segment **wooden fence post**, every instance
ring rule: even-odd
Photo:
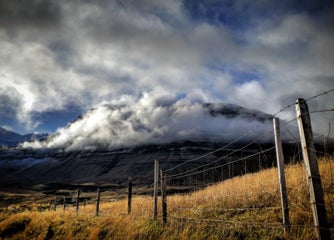
[[[277,118],[273,118],[273,122],[275,139],[276,154],[277,162],[278,175],[280,187],[281,202],[284,230],[285,232],[287,229],[288,225],[290,225],[289,216],[288,201],[287,197],[286,184],[284,168],[284,158],[283,154],[282,145],[280,134],[280,126],[279,119]]]
[[[166,185],[166,181],[165,174],[162,170],[160,171],[161,175],[161,188],[162,204],[162,220],[165,225],[167,222],[167,202]]]
[[[76,204],[76,213],[78,213],[79,209],[79,203],[80,193],[80,189],[77,189],[77,193]]]
[[[159,161],[157,160],[155,160],[154,171],[154,185],[153,202],[153,217],[155,221],[157,219],[158,211],[157,205],[158,199],[158,190],[159,172]]]
[[[298,121],[298,125],[301,141],[304,162],[306,169],[306,176],[307,178],[310,196],[310,200],[313,214],[314,225],[316,229],[316,232],[318,239],[330,239],[330,233],[326,210],[324,202],[322,185],[321,182],[321,178],[315,152],[315,148],[313,142],[313,136],[310,117],[308,107],[304,99],[297,99],[296,104],[296,112]]]
[[[96,216],[99,216],[99,211],[100,197],[100,189],[98,186],[97,190],[97,194],[96,207]]]
[[[128,182],[128,214],[130,214],[131,210],[132,193],[132,181],[131,177],[129,177]]]

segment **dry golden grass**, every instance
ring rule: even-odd
[[[38,212],[35,205],[32,211],[26,211],[18,213],[8,211],[0,213],[0,239],[153,239],[304,239],[311,239],[315,237],[314,233],[312,215],[309,200],[305,172],[302,165],[289,165],[285,168],[290,212],[291,230],[285,235],[281,225],[282,219],[280,205],[280,195],[276,168],[264,170],[260,172],[237,177],[192,193],[168,196],[168,224],[164,225],[159,221],[152,221],[152,196],[137,196],[133,197],[131,214],[127,215],[127,200],[109,201],[107,196],[102,197],[103,201],[100,206],[100,215],[95,217],[95,207],[93,199],[86,207],[81,206],[78,215],[74,206],[69,206],[64,213],[62,207],[58,207],[56,211],[50,211]],[[334,223],[333,197],[334,175],[333,157],[331,158],[323,158],[319,163],[325,194],[324,194],[329,221],[332,227]]]

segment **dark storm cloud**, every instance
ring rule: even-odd
[[[52,41],[48,46],[49,48],[53,53],[54,58],[57,63],[61,66],[66,69],[70,68],[77,64],[77,61],[79,61],[79,55],[76,50],[69,42],[65,41],[57,40],[59,41]]]
[[[58,25],[61,18],[61,10],[57,2],[58,1],[46,0],[9,0],[11,1],[4,0],[0,0],[0,25],[4,26],[8,29],[19,27],[46,27]]]
[[[159,4],[149,1],[138,1],[144,4],[141,5],[135,1],[129,1],[122,4],[109,4],[108,6],[102,5],[95,6],[80,23],[81,27],[86,32],[87,36],[92,42],[96,42],[97,46],[104,48],[111,45],[119,51],[123,51],[127,58],[143,62],[165,64],[176,64],[180,62],[183,64],[191,63],[197,60],[196,51],[192,50],[187,41],[186,33],[176,27],[162,16],[156,13]],[[165,12],[169,10],[160,6]],[[141,58],[145,55],[145,59]]]
[[[5,118],[15,120],[22,107],[22,96],[17,92],[15,88],[10,88],[6,87],[8,88],[0,88],[0,110],[1,108],[0,114],[0,118]]]

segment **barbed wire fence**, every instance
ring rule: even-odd
[[[162,185],[161,195],[165,194],[174,195],[186,192],[188,201],[186,201],[180,206],[176,206],[168,200],[168,219],[171,221],[184,222],[204,222],[211,224],[223,223],[223,227],[244,224],[258,227],[279,228],[289,229],[294,228],[315,228],[317,237],[324,239],[329,236],[329,229],[328,222],[322,223],[316,222],[328,216],[313,216],[315,223],[313,225],[308,223],[300,224],[287,222],[282,224],[281,217],[274,222],[250,222],[231,220],[225,212],[233,212],[233,214],[246,211],[255,212],[260,210],[275,211],[277,216],[282,208],[279,204],[280,196],[279,183],[274,191],[263,190],[265,196],[272,199],[269,205],[260,206],[256,206],[249,200],[252,192],[247,190],[246,192],[231,195],[221,190],[222,194],[218,194],[219,202],[224,202],[224,199],[230,198],[237,203],[244,203],[246,198],[246,205],[234,204],[235,208],[231,208],[227,209],[220,206],[214,206],[210,209],[203,207],[201,203],[209,199],[214,200],[214,196],[202,196],[203,200],[195,194],[196,190],[215,184],[217,182],[232,178],[237,175],[241,175],[262,169],[261,162],[265,162],[268,167],[268,159],[275,159],[274,155],[276,147],[272,146],[262,149],[260,143],[258,150],[254,153],[245,153],[248,148],[259,142],[259,140],[268,135],[274,135],[273,131],[266,132],[238,149],[227,149],[254,129],[251,129],[245,134],[237,138],[228,144],[204,155],[191,159],[185,161],[177,165],[162,171]],[[300,146],[301,140],[297,133],[290,129],[292,125],[296,126],[299,119],[307,115],[328,112],[334,112],[334,108],[320,109],[303,112],[288,121],[284,122],[280,130],[290,137],[287,143],[294,143],[295,147],[290,162],[294,163],[299,162],[304,158],[302,155],[303,150]],[[330,197],[334,190],[330,187],[330,189],[321,190],[321,194],[328,194],[327,198],[330,203],[330,208],[333,208],[333,197]],[[334,92],[333,89],[305,99],[305,103],[324,95]],[[298,99],[296,104],[290,104],[274,114],[273,118],[290,108],[300,103],[297,102],[303,99]],[[321,186],[320,174],[318,174],[308,176],[308,186],[312,183],[309,179],[320,179],[320,188]],[[164,222],[167,222],[167,207],[162,206],[162,217]],[[205,163],[199,160],[208,158],[213,154],[221,156]],[[312,207],[324,206],[323,202],[314,204],[314,200],[311,195],[311,203]],[[258,157],[258,165],[256,169],[251,169],[255,162]],[[321,154],[327,154],[326,143],[324,141],[324,149]],[[332,174],[330,172],[330,186],[334,185]],[[325,139],[329,139],[331,123],[329,123],[329,132]],[[166,201],[167,196],[162,196],[162,201]],[[308,151],[315,151],[313,147]],[[273,160],[269,164],[275,165]],[[188,196],[192,192],[193,197]],[[315,136],[316,138],[325,136]],[[278,177],[273,175],[273,179]],[[255,191],[257,196],[259,191]]]

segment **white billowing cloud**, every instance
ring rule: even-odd
[[[232,11],[225,14],[237,13],[242,20],[244,9],[247,23],[241,29],[228,21],[224,21],[214,24],[208,20],[191,15],[184,2],[176,0],[170,1],[84,1],[79,5],[69,1],[34,1],[29,4],[14,0],[7,3],[0,3],[0,88],[3,99],[10,99],[13,104],[10,112],[32,132],[39,124],[34,116],[47,111],[64,110],[71,104],[80,108],[84,111],[103,102],[118,102],[121,97],[125,102],[130,98],[135,99],[145,92],[156,91],[161,88],[176,95],[186,95],[191,103],[195,99],[203,101],[219,101],[228,102],[273,113],[293,102],[299,97],[308,97],[333,88],[334,68],[334,32],[332,28],[332,10],[322,10],[321,14],[309,14],[305,11],[284,11],[285,1],[279,5],[279,11],[275,12],[276,8],[270,1],[256,1],[250,5],[246,1],[241,0],[227,6]],[[333,94],[315,99],[311,102],[313,109],[332,108]],[[263,18],[261,12],[267,9],[274,11],[273,17]],[[10,97],[6,89],[15,89],[19,98]],[[326,127],[316,129],[325,133],[328,125],[328,116],[322,121]],[[292,110],[281,115],[288,119],[294,115]],[[239,73],[254,73],[259,77],[249,76],[238,76]],[[212,1],[204,1],[202,5],[205,13],[205,6]],[[6,112],[4,107],[0,111]]]
[[[177,1],[168,3],[143,1],[143,5],[134,6],[131,2],[121,6],[113,1],[101,5],[93,3],[84,3],[79,7],[67,2],[59,2],[57,7],[61,13],[61,20],[54,19],[56,26],[48,29],[28,22],[11,25],[12,29],[0,29],[1,36],[0,43],[2,49],[0,53],[1,65],[1,87],[13,86],[22,96],[22,103],[16,117],[30,130],[39,124],[32,125],[34,113],[64,109],[69,105],[74,105],[87,109],[102,101],[111,99],[127,93],[138,95],[143,91],[148,90],[160,85],[169,89],[182,88],[186,90],[193,87],[198,88],[199,80],[193,78],[189,71],[196,67],[199,57],[186,43],[178,30],[174,28],[168,23],[161,20],[152,10],[158,8],[173,15],[178,14],[177,21],[182,21],[181,4]],[[18,34],[13,41],[10,31],[14,31]],[[21,5],[13,3],[14,8]]]
[[[223,141],[227,142],[233,140],[237,137],[243,136],[241,140],[246,141],[250,140],[267,141],[272,141],[273,136],[271,131],[272,123],[270,116],[259,112],[249,111],[233,105],[216,104],[206,105],[197,100],[191,101],[187,97],[181,98],[175,95],[159,91],[159,93],[151,92],[144,93],[140,99],[132,99],[126,97],[117,102],[100,104],[66,127],[58,130],[55,135],[43,142],[26,142],[21,146],[25,148],[63,148],[68,151],[75,150],[94,149],[100,147],[106,147],[114,149],[125,147],[129,147],[147,144],[153,144],[168,143],[178,141]],[[261,134],[266,134],[260,138]]]
[[[243,105],[251,108],[253,106],[259,106],[265,102],[266,100],[267,95],[265,91],[261,85],[258,81],[251,81],[242,84],[236,87],[235,93],[235,97],[239,103],[240,102]]]

